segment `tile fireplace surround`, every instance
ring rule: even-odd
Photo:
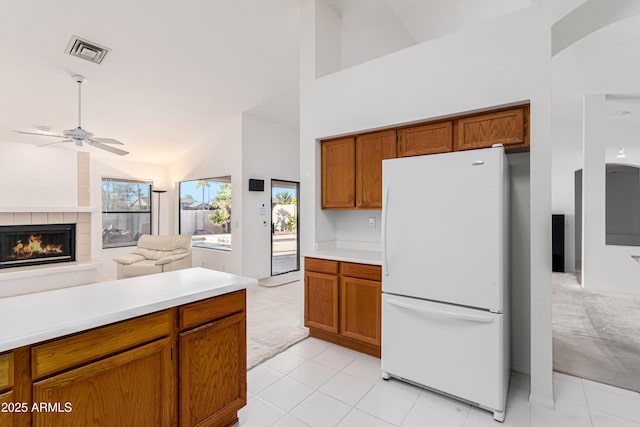
[[[56,264],[37,265],[4,269],[0,270],[0,298],[10,296],[93,283],[97,281],[97,270],[103,264],[91,260],[92,251],[91,244],[91,226],[92,218],[90,180],[90,158],[88,152],[77,152],[77,206],[69,207],[30,207],[0,208],[0,225],[72,224],[76,224],[75,261]]]
[[[76,261],[66,263],[39,265],[1,269],[0,274],[0,297],[4,297],[96,282],[97,278],[97,269],[102,264],[91,261],[91,213],[88,209],[76,208],[80,211],[72,212],[70,207],[69,211],[59,212],[0,212],[0,225],[56,224],[67,223],[76,223]]]

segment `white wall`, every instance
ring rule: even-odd
[[[552,126],[552,214],[565,214],[565,272],[575,272],[575,209],[574,205],[575,189],[575,171],[582,168],[582,121],[553,121]]]
[[[552,136],[553,141],[552,180],[552,213],[565,215],[565,271],[575,271],[575,208],[574,204],[575,188],[574,171],[583,168],[583,121],[554,121]],[[604,291],[634,293],[640,293],[640,288],[637,284],[638,265],[630,256],[640,254],[640,248],[631,246],[605,245],[604,234],[602,238],[598,237],[596,241],[589,240],[587,251],[592,254],[592,260],[598,263],[597,269],[601,273],[587,276],[588,288]],[[619,121],[607,115],[598,120],[603,128],[603,140],[589,144],[591,150],[599,149],[598,159],[603,158],[608,163],[640,164],[640,148],[628,145],[624,148],[628,156],[624,159],[616,158],[619,145]],[[599,205],[591,205],[596,211],[587,212],[587,222],[584,223],[588,230],[604,230],[605,224],[596,224],[596,221],[604,220],[604,212],[597,214],[604,208]],[[600,191],[603,204],[606,194],[604,177],[598,177],[595,186],[584,190],[590,193]],[[636,135],[640,133],[640,128],[637,124],[626,128],[627,135]],[[588,270],[594,271],[592,266],[587,266]],[[597,231],[596,236],[601,232]]]
[[[193,265],[237,274],[241,274],[242,268],[243,230],[241,226],[243,206],[242,197],[244,185],[242,173],[242,116],[238,114],[217,126],[215,132],[202,141],[185,155],[169,166],[169,181],[171,185],[166,200],[171,200],[170,223],[174,232],[178,234],[178,182],[182,181],[223,176],[231,176],[232,184],[232,210],[231,214],[232,234],[232,251],[193,248]]]
[[[299,137],[298,130],[245,112],[242,117],[242,167],[243,173],[242,184],[243,210],[242,223],[244,228],[242,264],[242,275],[258,278],[270,277],[271,273],[271,179],[299,181]],[[264,192],[248,191],[248,181],[251,178],[264,180]],[[264,205],[266,214],[261,216],[261,209]],[[301,217],[301,225],[306,221]]]
[[[33,145],[8,142],[0,142],[0,204],[5,207],[77,207],[77,154],[75,150],[57,146],[39,147]]]
[[[510,237],[511,269],[511,315],[512,369],[521,372],[530,372],[531,342],[530,337],[531,317],[530,296],[531,287],[530,278],[530,231],[531,227],[530,212],[530,153],[508,154],[511,175],[510,188],[510,208],[511,218]]]
[[[390,8],[385,0],[369,0],[365,1],[353,0],[346,0],[343,5],[341,16],[342,20],[341,31],[341,69],[347,68],[388,54],[412,45],[416,43],[414,39]]]
[[[117,268],[113,258],[130,253],[133,248],[129,247],[102,249],[101,192],[101,181],[103,177],[149,180],[153,182],[154,187],[161,188],[169,188],[168,167],[163,165],[156,165],[138,162],[132,162],[120,157],[102,157],[90,156],[91,184],[91,203],[94,213],[92,217],[92,259],[102,262],[102,266],[98,270],[98,279],[110,278],[116,275]],[[160,211],[160,234],[166,234],[170,233],[169,229],[168,214],[173,206],[166,193],[161,196]],[[156,224],[158,216],[157,203],[157,196],[154,194],[152,209],[152,223]]]
[[[582,284],[584,288],[609,291],[640,294],[640,288],[638,277],[640,266],[631,256],[640,254],[640,248],[631,246],[605,245],[606,228],[605,215],[606,209],[605,202],[606,198],[605,169],[607,137],[611,134],[606,121],[606,98],[603,93],[584,96],[583,171],[583,195],[582,210],[583,216],[582,233],[583,237],[582,260]]]
[[[524,101],[531,100],[531,263],[531,278],[536,280],[536,288],[532,290],[532,343],[531,347],[532,399],[552,403],[550,285],[550,143],[549,138],[550,96],[550,34],[545,1],[537,1],[534,6],[436,40],[429,41],[318,79],[314,79],[315,59],[313,53],[314,32],[323,30],[315,14],[315,2],[304,3],[302,9],[301,84],[301,176],[305,197],[301,202],[301,216],[315,223],[316,228],[306,227],[302,232],[302,250],[313,250],[316,242],[335,239],[337,226],[320,209],[318,139],[390,126]],[[525,290],[528,285],[527,277],[517,276],[525,282],[512,285]],[[526,265],[530,262],[523,258],[518,265]],[[516,360],[514,366],[527,364]]]

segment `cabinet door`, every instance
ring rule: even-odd
[[[322,146],[322,208],[355,208],[355,138],[349,137],[335,140],[323,141]]]
[[[340,280],[340,334],[344,336],[377,346],[381,345],[381,282],[349,277],[342,277]]]
[[[382,160],[396,157],[396,130],[388,130],[390,131],[379,132],[358,136],[356,139],[356,206],[359,208],[382,208]]]
[[[338,276],[321,273],[305,271],[305,326],[315,328],[334,333],[338,333],[338,293],[339,283]]]
[[[442,153],[452,151],[453,147],[452,143],[453,137],[453,127],[451,121],[441,122],[405,128],[399,130],[398,147],[398,157],[402,157]]]
[[[455,144],[455,150],[465,150],[491,147],[494,144],[503,144],[506,150],[510,148],[521,146],[528,146],[528,138],[526,138],[525,108],[518,108],[510,110],[478,115],[457,120],[457,132]]]
[[[230,425],[236,418],[236,412],[246,404],[246,328],[245,313],[242,312],[179,334],[179,393],[180,425],[184,427],[199,426]]]
[[[34,383],[33,388],[33,402],[42,402],[56,405],[54,411],[32,412],[33,426],[82,427],[92,425],[115,426],[167,426],[171,425],[172,379],[171,344],[169,339],[165,338],[142,346]]]
[[[5,405],[10,403],[14,401],[13,396],[13,391],[9,391],[3,394],[0,394],[0,427],[13,427],[13,411],[8,411],[14,408],[6,408],[7,410],[5,413],[3,410],[5,407]]]

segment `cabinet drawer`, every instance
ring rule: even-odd
[[[441,153],[453,151],[453,126],[451,121],[445,122],[441,122],[405,128],[399,130],[398,157],[403,157]]]
[[[13,353],[7,353],[0,355],[0,391],[9,388],[13,386],[14,371],[13,362]]]
[[[208,322],[222,318],[235,313],[245,311],[246,291],[242,290],[236,292],[197,302],[181,307],[179,311],[179,324],[180,330],[186,329],[201,325]]]
[[[31,366],[33,378],[38,378],[105,357],[170,334],[172,328],[173,310],[165,310],[160,312],[102,327],[32,347],[31,351],[32,361]]]
[[[381,266],[375,265],[364,264],[343,262],[341,264],[341,275],[346,276],[365,279],[379,281],[381,281]]]
[[[311,258],[305,258],[305,270],[318,272],[330,274],[338,274],[338,261],[327,260],[323,259]]]

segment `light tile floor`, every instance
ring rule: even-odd
[[[248,372],[248,405],[239,412],[239,427],[265,427],[269,426],[290,427],[308,426],[329,427],[333,426],[348,427],[406,426],[413,427],[496,427],[502,424],[494,421],[491,413],[440,395],[393,379],[385,381],[380,378],[380,360],[375,358],[313,338],[308,338]],[[508,427],[640,427],[640,393],[633,392],[554,372],[555,409],[528,403],[529,377],[515,372],[511,378],[506,418],[502,426]]]

